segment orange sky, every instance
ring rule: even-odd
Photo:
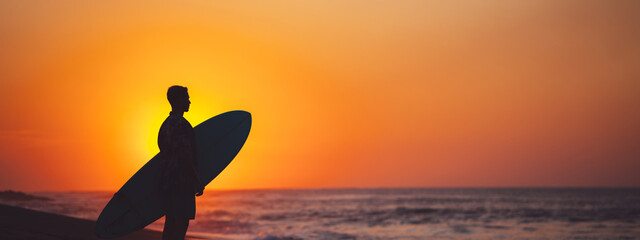
[[[207,189],[236,188],[519,186],[640,186],[640,32],[640,4],[636,1],[368,1],[364,0],[286,1],[75,1],[13,0],[0,2],[0,189],[32,190],[115,190],[157,152],[157,131],[170,109],[165,97],[166,89],[175,83],[189,87],[192,109],[185,116],[194,126],[212,116],[229,110],[242,109],[253,113],[253,129],[243,151]]]

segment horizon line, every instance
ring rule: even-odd
[[[399,187],[306,187],[308,188],[300,187],[266,188],[217,188],[209,189],[205,188],[206,192],[215,191],[271,191],[294,190],[363,190],[386,189],[608,189],[629,189],[640,188],[640,186],[423,186],[419,187],[415,186],[401,186]],[[59,190],[50,189],[34,190],[23,190],[6,188],[8,189],[1,189],[0,192],[6,191],[29,192],[117,192],[118,189],[91,189]]]

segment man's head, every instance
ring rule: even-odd
[[[169,88],[167,92],[167,98],[171,105],[174,112],[175,111],[188,112],[190,104],[188,92],[187,88],[182,86],[174,85]]]

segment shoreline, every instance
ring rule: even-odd
[[[95,221],[66,216],[34,210],[2,204],[0,202],[0,239],[6,240],[29,239],[39,240],[50,239],[85,239],[100,240],[94,232]],[[148,229],[143,229],[125,236],[114,239],[121,240],[144,240],[161,239],[162,232]],[[191,236],[186,239],[198,239]]]

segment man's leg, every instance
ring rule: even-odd
[[[175,228],[173,232],[176,240],[177,239],[184,240],[185,238],[189,223],[189,219],[187,218],[174,218]]]
[[[165,217],[164,230],[163,228],[162,240],[170,240],[172,239],[172,235],[175,235],[175,228],[174,218],[169,217]]]

